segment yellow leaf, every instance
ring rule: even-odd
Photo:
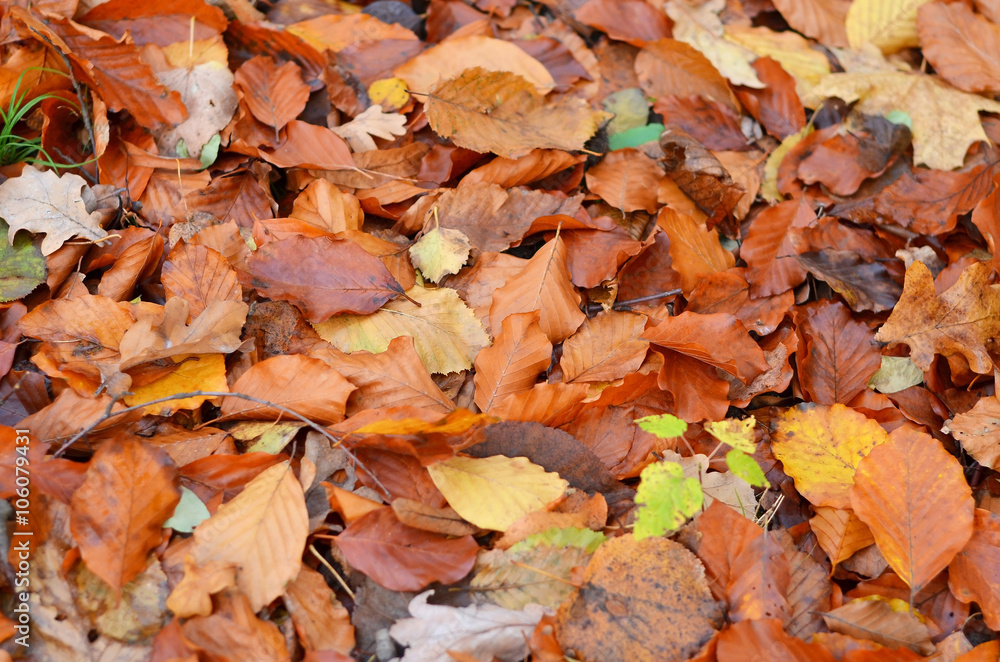
[[[485,458],[456,457],[427,467],[433,481],[448,501],[449,505],[464,519],[481,528],[499,531],[505,531],[525,514],[544,509],[551,503],[561,498],[568,485],[567,481],[522,457],[493,456]]]
[[[302,487],[286,461],[272,466],[250,481],[242,492],[219,508],[216,514],[195,528],[192,554],[199,567],[213,561],[229,562],[237,566],[236,584],[248,599],[253,610],[257,612],[284,592],[286,584],[298,575],[309,529],[308,516]]]
[[[756,422],[755,417],[751,416],[745,420],[729,419],[713,422],[707,422],[704,426],[706,430],[721,442],[749,454],[753,453],[756,448],[754,429]]]
[[[717,13],[725,6],[724,0],[710,0],[697,8],[688,6],[685,2],[673,2],[667,4],[666,11],[674,22],[672,38],[688,44],[698,50],[732,83],[758,89],[765,88],[750,63],[757,58],[752,51],[725,38],[725,29]]]
[[[845,509],[852,507],[850,493],[858,463],[876,446],[887,441],[887,434],[877,422],[850,408],[838,403],[832,406],[804,405],[787,411],[781,419],[772,446],[774,455],[783,463],[785,473],[794,479],[797,490],[814,505]]]
[[[369,97],[372,103],[381,105],[385,112],[396,112],[408,104],[411,98],[407,90],[406,82],[399,78],[388,78],[375,81],[368,88]]]
[[[175,394],[197,391],[211,391],[224,392],[229,391],[226,376],[225,357],[219,353],[209,355],[184,355],[173,357],[173,361],[180,364],[176,370],[168,375],[143,386],[133,387],[131,393],[124,397],[126,405],[133,406]],[[181,409],[196,409],[211,396],[195,396],[187,398],[168,401],[145,407],[145,412],[150,415],[169,416]]]
[[[771,204],[780,202],[783,198],[778,189],[778,170],[784,158],[802,139],[813,131],[813,126],[809,124],[798,132],[787,136],[781,143],[767,158],[764,169],[764,176],[760,191],[761,196]]]
[[[528,79],[508,72],[493,72],[477,67],[462,72],[460,76],[439,84],[427,98],[425,112],[432,128],[438,135],[450,139],[457,145],[480,152],[492,152],[503,157],[513,159],[525,156],[537,148],[580,150],[604,120],[612,117],[609,113],[593,111],[584,99],[566,97],[547,104]]]
[[[377,353],[387,350],[390,340],[402,336],[413,336],[416,351],[430,373],[447,373],[469,369],[479,351],[490,344],[489,338],[474,313],[459,297],[456,291],[448,288],[428,289],[417,286],[407,291],[407,296],[419,303],[420,307],[402,297],[390,302],[375,313],[368,315],[338,315],[325,322],[314,324],[319,335],[342,351],[348,353],[363,350]]]
[[[822,80],[802,101],[807,106],[816,108],[827,98],[838,97],[848,103],[858,100],[856,110],[868,114],[884,116],[893,111],[903,111],[909,114],[912,124],[915,163],[936,169],[949,170],[962,166],[966,152],[972,144],[988,140],[979,118],[978,112],[1000,112],[1000,103],[947,86],[931,76],[915,73],[880,72],[831,74]]]
[[[919,45],[917,26],[917,12],[919,7],[931,0],[854,0],[846,15],[846,27],[849,44],[854,49],[860,49],[864,44],[869,42],[880,48],[886,54],[894,53],[904,48]]]
[[[421,272],[425,278],[435,283],[439,282],[444,276],[458,273],[464,265],[470,253],[470,243],[468,237],[460,231],[454,229],[437,227],[421,236],[409,249],[411,261]]]

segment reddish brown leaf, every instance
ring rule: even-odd
[[[302,80],[300,68],[293,62],[286,62],[278,67],[272,58],[265,56],[258,56],[247,61],[235,73],[235,84],[242,90],[246,104],[256,119],[274,128],[276,133],[299,115],[305,107],[309,96],[309,88]]]
[[[795,79],[784,70],[778,62],[769,57],[761,57],[751,63],[758,77],[767,87],[760,89],[742,87],[738,88],[736,94],[744,108],[759,121],[768,133],[779,139],[783,139],[803,128],[805,124],[805,111],[796,91]]]
[[[833,662],[837,659],[820,644],[805,642],[784,632],[781,621],[776,619],[748,620],[741,621],[723,630],[717,638],[717,662],[736,662],[748,659],[779,659],[789,662]]]
[[[179,297],[189,302],[189,319],[195,318],[203,312],[212,301],[219,300],[242,301],[242,289],[238,281],[237,273],[226,259],[218,252],[205,246],[193,245],[184,243],[178,246],[172,251],[163,265],[161,278],[166,298]]]
[[[796,259],[789,231],[793,228],[806,226],[815,219],[815,215],[806,203],[790,200],[764,210],[754,219],[740,252],[741,256],[748,263],[747,278],[752,296],[765,296],[778,294],[799,285],[805,280],[806,272]]]
[[[670,95],[681,97],[699,96],[724,104],[735,111],[738,107],[728,82],[699,50],[685,43],[671,39],[663,39],[645,44],[635,59],[635,71],[644,92],[651,97],[660,98]]]
[[[539,315],[536,310],[526,313],[509,314],[503,321],[501,330],[492,346],[481,351],[475,359],[475,402],[481,411],[488,412],[509,395],[530,389],[535,383],[539,374],[548,368],[551,361],[552,345],[538,325]]]
[[[75,491],[71,503],[70,526],[87,567],[119,594],[122,587],[146,568],[148,552],[160,544],[163,537],[162,525],[171,515],[181,497],[176,470],[166,453],[137,440],[114,439],[103,444],[95,455],[82,485]]]
[[[997,60],[1000,55],[1000,27],[972,11],[968,6],[937,3],[929,3],[918,11],[918,29],[924,54],[940,76],[958,88],[970,92],[983,92],[994,93],[1000,91],[1000,67]]]
[[[385,303],[404,292],[379,260],[352,242],[334,240],[325,236],[309,238],[298,236],[269,243],[253,254],[248,261],[248,267],[258,289],[268,297],[289,301],[299,308],[310,321],[322,322],[339,313],[367,314],[376,311]]]
[[[448,585],[460,580],[473,568],[479,547],[471,535],[453,539],[402,525],[390,508],[381,508],[352,523],[346,530],[335,538],[335,542],[352,566],[386,588],[396,591],[418,591],[436,580]]]
[[[668,37],[671,33],[671,22],[665,13],[644,2],[637,0],[590,0],[574,11],[574,16],[578,21],[607,33],[613,39],[626,42],[641,48],[645,43]]]
[[[650,328],[641,337],[658,346],[673,350],[723,370],[747,383],[769,367],[761,349],[750,337],[741,322],[731,315],[720,313],[705,315],[685,311],[680,316],[666,318],[659,324]]]
[[[1000,626],[1000,585],[997,580],[1000,567],[1000,517],[988,511],[977,508],[974,513],[972,537],[967,544],[955,557],[949,566],[949,587],[954,595],[963,602],[976,602],[982,611],[985,622],[991,627]]]
[[[149,43],[165,46],[181,41],[207,39],[225,31],[228,23],[222,10],[199,0],[171,0],[167,2],[151,2],[137,3],[130,0],[110,0],[93,8],[80,18],[81,23],[108,33],[118,39],[128,32],[139,46]]]
[[[597,165],[588,170],[586,177],[588,187],[612,206],[623,211],[632,211],[643,209],[652,213],[659,207],[656,198],[656,189],[659,181],[665,174],[645,153],[635,149],[622,149],[611,152]]]
[[[794,296],[790,290],[774,296],[751,297],[748,283],[745,276],[747,270],[741,266],[724,271],[713,273],[702,281],[690,294],[686,311],[704,314],[727,313],[734,316],[741,321],[746,328],[760,336],[768,335],[774,331],[794,302]]]

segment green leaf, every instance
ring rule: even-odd
[[[210,138],[203,146],[200,155],[199,159],[202,165],[202,169],[209,168],[217,159],[221,143],[221,135],[217,133]]]
[[[654,123],[644,126],[634,128],[609,136],[609,149],[612,151],[632,147],[638,147],[644,144],[657,141],[664,128],[664,124]]]
[[[0,302],[7,302],[19,299],[27,295],[39,285],[45,282],[47,272],[45,260],[39,247],[34,245],[31,233],[23,232],[16,235],[12,245],[10,245],[8,224],[0,219]]]
[[[738,449],[733,449],[727,453],[726,458],[727,465],[732,473],[736,476],[744,480],[751,485],[757,487],[766,487],[768,482],[763,471],[754,459],[749,455]]]
[[[181,499],[175,508],[173,515],[163,524],[164,528],[170,528],[181,533],[191,533],[196,526],[210,517],[210,513],[206,506],[195,493],[186,487],[181,486]]]
[[[648,416],[635,420],[635,422],[643,430],[664,439],[682,436],[687,429],[687,423],[673,415],[667,414]]]
[[[754,432],[756,422],[755,417],[751,416],[745,420],[727,419],[720,421],[706,423],[704,427],[712,435],[721,442],[746,453],[753,453],[756,447]]]
[[[641,480],[635,499],[636,504],[640,504],[633,532],[637,540],[658,536],[677,529],[689,518],[698,513],[703,503],[703,493],[699,481],[694,478],[686,478],[680,464],[669,462],[660,462],[646,467],[640,474]]]
[[[524,540],[510,547],[511,552],[524,550],[541,545],[546,545],[557,548],[572,547],[581,548],[589,554],[594,552],[607,539],[605,534],[588,529],[553,527],[543,532],[530,535]]]

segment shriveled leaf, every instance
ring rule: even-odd
[[[270,298],[286,300],[302,310],[308,320],[318,323],[345,312],[359,314],[372,313],[402,293],[402,289],[380,260],[353,242],[335,240],[325,236],[309,237],[298,235],[279,241],[269,242],[248,259],[248,268],[261,292]]]
[[[464,577],[474,566],[478,546],[471,535],[454,538],[406,526],[400,523],[392,509],[383,507],[374,510],[351,523],[347,529],[335,538],[336,544],[353,567],[369,576],[382,586],[395,591],[417,591],[436,581],[446,584],[454,583]]]
[[[46,234],[41,246],[42,255],[50,255],[71,238],[76,237],[92,240],[100,240],[108,235],[102,228],[102,215],[96,211],[88,211],[82,192],[87,185],[84,178],[68,172],[60,176],[54,171],[41,171],[28,164],[20,176],[8,179],[0,187],[0,215],[9,225],[8,245],[12,245],[19,230]]]
[[[457,78],[440,83],[428,97],[425,109],[432,128],[441,136],[450,139],[457,145],[480,152],[492,152],[505,158],[519,158],[538,148],[580,150],[607,117],[606,113],[591,110],[588,104],[581,99],[567,98],[547,105],[531,83],[518,75],[506,72],[493,72],[478,67],[464,70]]]
[[[286,461],[272,466],[247,483],[243,491],[230,501],[222,505],[212,517],[196,527],[192,552],[198,564],[216,561],[234,563],[238,568],[236,582],[255,612],[285,592],[285,585],[298,574],[308,532],[308,516],[302,487]]]
[[[474,358],[481,349],[489,345],[489,339],[475,315],[458,296],[455,290],[446,288],[428,289],[417,286],[406,293],[417,305],[406,299],[399,299],[388,304],[372,315],[339,315],[315,326],[321,337],[345,352],[364,350],[376,353],[385,351],[393,339],[402,336],[412,336],[418,354],[430,373],[448,373],[470,368]]]
[[[773,443],[773,453],[783,463],[785,472],[795,480],[796,489],[815,506],[828,506],[838,508],[851,507],[851,489],[859,462],[877,446],[886,442],[887,435],[879,424],[860,413],[841,404],[829,406],[805,405],[787,411],[781,418]]]
[[[174,465],[167,454],[140,441],[117,438],[103,443],[92,460],[83,483],[73,494],[70,509],[70,527],[87,567],[119,594],[123,586],[146,568],[148,553],[162,541],[162,527],[180,500],[179,480]]]
[[[875,448],[859,462],[851,495],[851,507],[870,528],[880,550],[892,568],[915,594],[947,566],[972,535],[974,503],[961,466],[932,436],[903,426],[893,431],[886,442]]]
[[[432,479],[452,507],[466,520],[482,528],[500,531],[505,531],[519,519],[530,512],[544,509],[562,497],[568,483],[556,474],[547,472],[541,467],[522,457],[510,458],[502,456],[483,458],[456,457],[427,467]]]

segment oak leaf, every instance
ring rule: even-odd
[[[47,256],[53,253],[69,239],[76,237],[97,241],[108,235],[102,228],[102,213],[88,208],[84,191],[89,191],[86,181],[78,175],[70,173],[59,175],[54,171],[41,171],[27,164],[19,177],[10,178],[0,185],[0,217],[4,218],[9,226],[8,243],[12,245],[17,231],[24,230],[34,233],[46,233],[41,245],[42,255]]]
[[[1000,400],[995,396],[979,399],[970,410],[956,415],[947,421],[942,431],[951,434],[961,445],[963,450],[985,467],[995,469],[1000,468]]]
[[[428,96],[425,109],[430,125],[438,135],[450,139],[457,145],[480,152],[492,152],[505,158],[519,158],[538,148],[580,150],[608,116],[605,112],[593,111],[583,99],[566,98],[547,104],[531,83],[518,75],[507,72],[492,72],[476,67],[463,71],[458,77],[441,83]]]
[[[907,270],[902,296],[888,319],[875,336],[876,340],[893,344],[904,343],[910,347],[910,358],[922,370],[929,370],[935,354],[964,357],[973,371],[980,374],[990,374],[995,366],[988,350],[1000,335],[1000,287],[991,284],[992,266],[985,262],[976,262],[965,268],[954,285],[939,295],[935,290],[934,280],[928,267],[917,260]]]

